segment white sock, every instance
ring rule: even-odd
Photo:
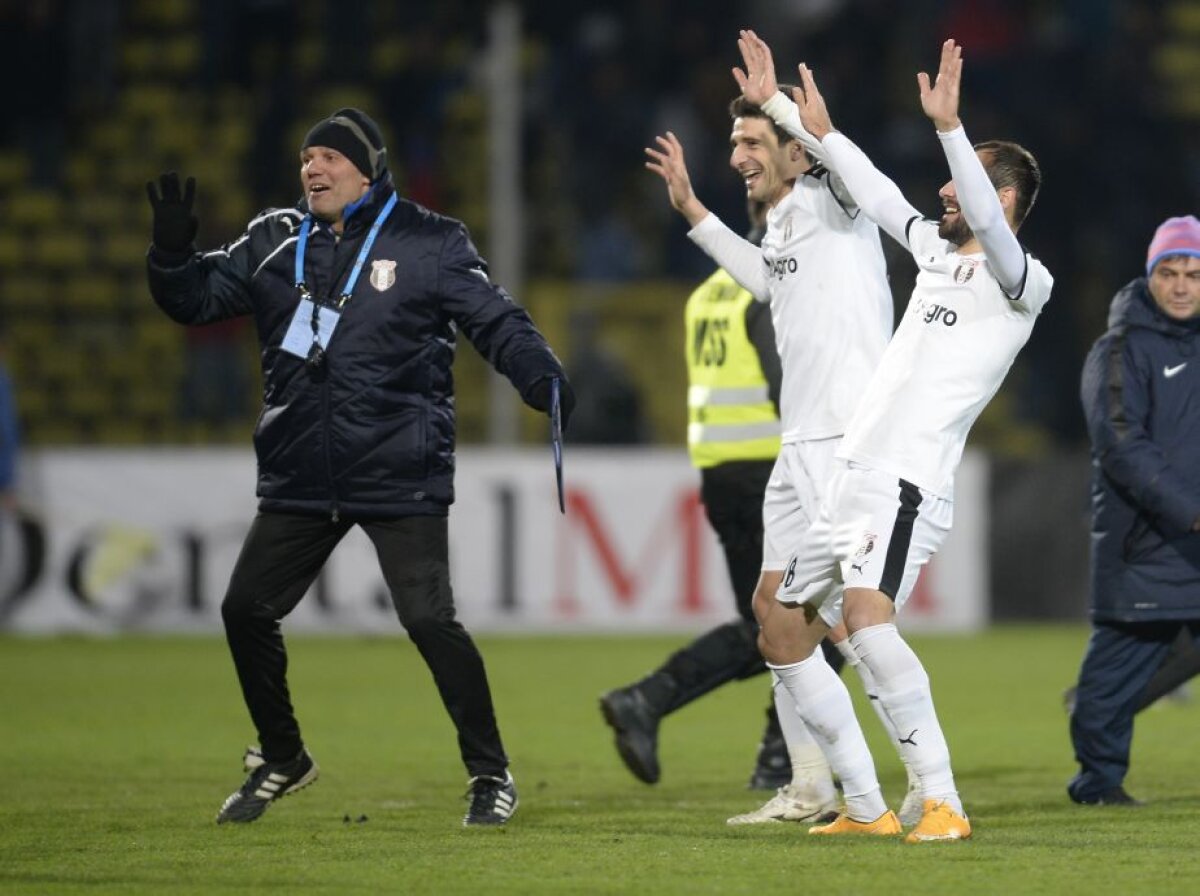
[[[773,698],[782,733],[786,744],[792,768],[792,790],[807,802],[826,803],[836,800],[836,790],[829,765],[822,751],[805,724],[789,692],[782,684],[777,674],[772,669]]]
[[[819,646],[809,658],[798,663],[782,666],[769,665],[792,698],[801,717],[832,768],[841,779],[847,814],[851,819],[862,822],[874,821],[887,811],[876,776],[871,756],[854,713],[852,702],[843,682],[827,663]]]
[[[847,638],[835,645],[839,650],[848,664],[858,675],[871,705],[905,768],[907,776],[909,789],[920,788],[919,778],[907,761],[900,744],[896,728],[878,697],[878,689],[871,671],[859,658],[850,639]]]
[[[921,782],[923,798],[944,800],[961,815],[963,809],[954,781],[948,748],[934,707],[928,676],[917,656],[900,636],[893,623],[865,627],[850,636],[854,650],[874,680],[881,708],[896,730],[896,738],[907,766],[915,772]]]

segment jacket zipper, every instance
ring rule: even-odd
[[[333,523],[339,522],[339,504],[333,472],[330,442],[331,417],[329,391],[329,378],[327,370],[325,379],[321,384],[321,393],[323,428],[323,448],[329,485],[332,496],[331,511],[331,518]],[[326,364],[330,363],[327,358]]]
[[[331,509],[331,521],[336,524],[340,521],[339,501],[334,481],[330,442],[331,418],[329,387],[331,376],[329,369],[330,359],[326,356],[326,377],[321,385],[322,418],[324,423],[323,432],[323,447],[329,484],[332,496]],[[343,239],[344,234],[338,234],[331,229],[330,232],[335,242],[334,251],[335,258],[331,290],[340,281],[354,258],[354,252],[342,252],[342,261],[340,270],[337,265],[338,254],[346,244]],[[340,313],[345,302],[337,305]]]
[[[331,451],[331,425],[332,415],[330,405],[331,360],[327,355],[325,361],[325,376],[321,384],[321,395],[323,426],[323,445],[328,481],[332,497],[331,508],[331,522],[337,524],[340,518],[337,492],[334,478]],[[344,255],[342,271],[335,270],[330,289],[334,289],[352,255]],[[331,230],[331,234],[335,240],[334,253],[335,262],[334,266],[336,270],[336,259],[344,244],[340,235]]]

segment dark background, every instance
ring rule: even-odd
[[[1149,238],[1162,218],[1197,211],[1200,102],[1200,4],[1183,0],[907,0],[753,0],[741,4],[642,0],[517,4],[522,16],[522,191],[526,201],[524,274],[532,308],[570,366],[604,370],[614,432],[578,430],[576,440],[679,442],[683,420],[647,397],[658,376],[618,334],[624,289],[680,297],[711,269],[643,162],[642,148],[668,127],[684,139],[698,195],[731,225],[744,221],[742,187],[726,166],[737,28],[753,26],[772,43],[782,79],[802,60],[814,68],[837,125],[858,142],[921,210],[934,215],[947,169],[930,126],[920,113],[914,72],[936,68],[940,41],[952,35],[965,47],[964,119],[971,139],[1014,138],[1037,154],[1046,177],[1042,194],[1021,236],[1057,278],[1051,302],[1004,388],[975,430],[972,442],[1002,456],[1038,458],[1085,445],[1076,389],[1082,356],[1102,328],[1111,294],[1141,271]],[[197,176],[200,186],[201,246],[211,248],[235,238],[254,213],[298,198],[296,149],[307,126],[341,104],[360,105],[380,120],[402,192],[468,223],[485,256],[488,249],[486,79],[482,66],[490,4],[466,2],[325,2],[321,0],[4,0],[0,5],[8,109],[0,121],[0,316],[27,441],[32,444],[244,443],[257,408],[254,344],[243,322],[184,332],[154,310],[144,287],[143,257],[150,230],[143,183],[169,167]],[[461,370],[463,441],[487,438],[480,364],[466,358]],[[885,239],[897,300],[907,299],[913,269],[905,254]]]

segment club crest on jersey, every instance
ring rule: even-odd
[[[860,559],[873,551],[877,535],[870,533],[866,533],[863,537],[862,541],[855,553],[854,557]]]
[[[395,282],[396,278],[395,271],[397,264],[396,260],[373,260],[369,281],[375,289],[382,292],[391,287]]]
[[[963,259],[957,267],[954,273],[953,278],[956,283],[961,285],[966,283],[973,277],[975,270],[979,263],[977,259]]]

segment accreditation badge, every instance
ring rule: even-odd
[[[322,351],[326,350],[341,314],[333,307],[322,305],[315,305],[309,298],[302,298],[289,325],[282,344],[282,349],[290,354],[305,359],[309,358],[315,341]]]

